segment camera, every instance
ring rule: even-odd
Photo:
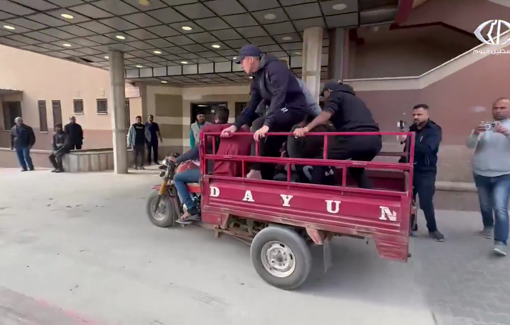
[[[485,123],[485,125],[484,126],[486,131],[489,131],[494,129],[498,124],[497,122],[493,122],[491,123]]]

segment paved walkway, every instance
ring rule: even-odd
[[[491,241],[477,236],[481,221],[476,213],[438,212],[439,226],[446,236],[446,243],[437,243],[423,237],[413,239],[411,250],[414,257],[406,264],[379,259],[373,244],[351,238],[336,238],[333,243],[333,267],[325,275],[321,269],[321,248],[314,249],[315,268],[309,280],[299,291],[287,292],[270,287],[259,278],[251,266],[248,246],[227,236],[215,240],[211,232],[195,227],[162,229],[152,226],[145,216],[145,198],[150,192],[150,186],[160,181],[152,172],[119,176],[108,173],[55,175],[44,171],[20,174],[15,170],[0,170],[1,187],[0,192],[0,325],[21,324],[53,325],[80,324],[126,324],[130,325],[209,324],[259,325],[277,321],[281,324],[303,324],[332,322],[348,325],[405,325],[460,324],[465,325],[510,324],[510,259],[496,259],[490,253]],[[420,230],[424,230],[423,221],[420,217]]]

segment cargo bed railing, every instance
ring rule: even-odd
[[[206,141],[207,137],[219,137],[222,132],[202,132],[200,135],[200,167],[202,176],[206,174],[207,161],[216,160],[225,161],[240,162],[242,166],[242,174],[241,178],[246,179],[246,163],[268,163],[281,165],[285,165],[287,170],[287,177],[286,182],[291,184],[292,165],[326,166],[333,167],[342,168],[342,181],[341,185],[330,185],[336,187],[347,188],[346,184],[347,180],[347,168],[363,168],[391,170],[408,171],[410,180],[413,179],[413,173],[415,142],[415,132],[311,132],[306,134],[305,137],[318,136],[324,136],[323,159],[313,158],[269,157],[260,156],[260,141],[255,141],[256,156],[230,155],[219,155],[206,153]],[[408,162],[404,163],[400,163],[346,160],[328,159],[328,152],[329,137],[340,136],[374,136],[372,135],[387,136],[407,136],[405,143],[409,144],[404,152],[400,156],[408,157]],[[293,136],[293,132],[268,132],[265,137],[274,136]],[[229,135],[234,137],[243,136],[253,137],[253,133],[247,132],[236,132]],[[216,153],[216,141],[212,141],[212,152]],[[407,189],[411,194],[412,190],[412,181],[407,184]],[[321,184],[306,184],[308,185],[325,186]],[[372,189],[358,189],[360,190],[373,191]],[[261,180],[264,181],[272,181],[270,180]]]

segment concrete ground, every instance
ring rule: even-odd
[[[275,322],[279,324],[304,324],[332,322],[345,325],[399,325],[460,324],[465,325],[510,324],[510,258],[494,258],[490,253],[491,241],[479,237],[480,219],[478,213],[438,212],[438,222],[447,239],[445,243],[436,243],[425,237],[414,238],[411,247],[413,256],[407,264],[379,259],[371,242],[368,246],[362,240],[338,238],[333,241],[333,267],[325,275],[321,269],[322,260],[320,247],[313,251],[316,266],[308,282],[297,291],[287,292],[269,286],[259,278],[251,265],[248,246],[228,236],[215,239],[212,232],[196,227],[161,229],[151,225],[145,214],[145,198],[150,192],[151,185],[159,183],[158,177],[150,171],[120,176],[109,173],[65,174],[52,174],[44,170],[26,173],[4,168],[0,173],[0,325],[131,324],[135,325],[206,324],[261,325]],[[423,217],[419,228],[423,234]]]

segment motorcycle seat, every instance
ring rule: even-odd
[[[200,183],[187,183],[187,187],[189,192],[191,193],[195,193],[197,194],[201,193],[201,190]]]

